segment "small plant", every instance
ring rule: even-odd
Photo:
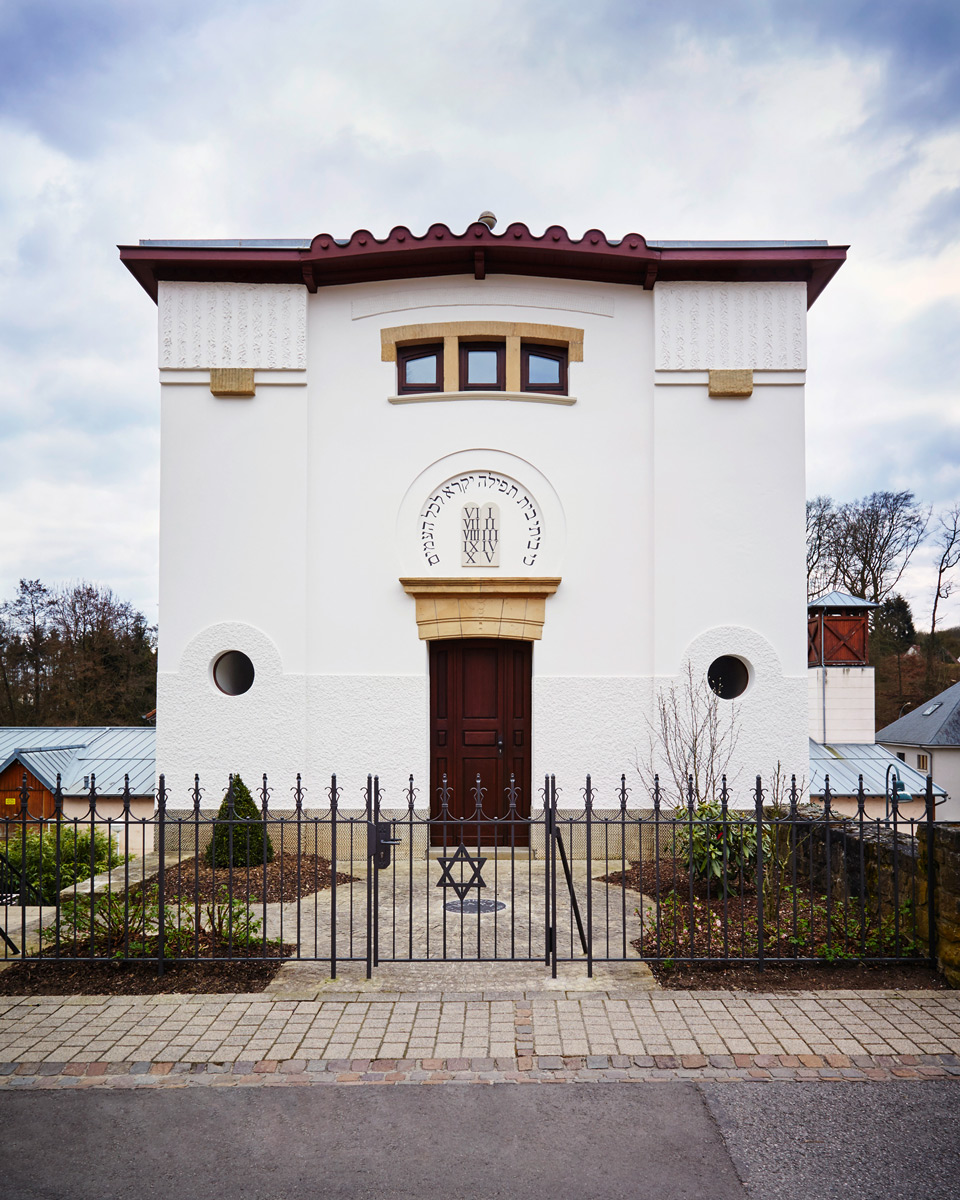
[[[116,960],[154,958],[159,954],[160,912],[158,887],[154,884],[128,893],[116,892],[79,897],[63,904],[59,926],[51,925],[43,929],[44,952],[55,954],[58,950],[71,952],[80,944],[96,958]],[[164,931],[164,954],[168,958],[217,956],[224,947],[268,950],[281,947],[281,941],[262,937],[263,921],[254,915],[247,903],[232,897],[225,885],[218,888],[216,899],[199,908],[197,916],[187,908],[169,907],[165,910]]]
[[[725,813],[719,801],[710,799],[695,806],[691,821],[689,811],[681,807],[675,811],[677,857],[686,863],[696,879],[711,882],[717,880],[728,888],[755,868],[757,852],[757,830],[754,820],[742,812]]]
[[[145,957],[155,955],[159,924],[158,888],[154,885],[145,889],[80,896],[62,904],[59,926],[45,927],[42,932],[46,950],[56,952],[80,943],[87,943],[90,951],[95,957],[121,959],[127,957]]]
[[[223,868],[252,866],[272,862],[274,850],[262,816],[240,776],[236,774],[232,778],[233,819],[230,820],[229,804],[231,792],[224,798],[215,821],[212,841],[205,852],[206,863]]]
[[[24,873],[30,897],[39,895],[42,905],[55,904],[60,892],[95,875],[111,869],[125,861],[111,838],[103,830],[81,825],[80,829],[60,824],[58,849],[57,826],[52,822],[43,827],[29,830],[25,836],[14,830],[0,845],[0,849],[8,860],[12,882],[16,884]]]

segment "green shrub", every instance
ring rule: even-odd
[[[51,822],[42,828],[29,829],[24,839],[21,831],[8,829],[6,838],[0,842],[0,850],[8,859],[13,885],[19,880],[25,863],[28,888],[27,899],[33,903],[38,893],[42,904],[55,904],[58,892],[122,863],[124,859],[107,833],[100,829],[91,830],[89,825],[78,828],[61,823],[59,843],[59,877],[57,870],[58,847],[56,825]],[[91,849],[93,860],[91,871]]]
[[[229,794],[225,797],[217,816],[212,840],[205,852],[205,860],[209,864],[224,868],[253,866],[272,861],[274,856],[273,846],[265,828],[262,816],[240,776],[236,773],[233,777],[233,822],[228,820],[228,808]],[[232,865],[230,850],[232,832]]]
[[[692,826],[688,811],[682,807],[676,810],[676,856],[691,869],[696,879],[723,882],[725,859],[727,886],[737,882],[756,868],[757,852],[757,832],[755,820],[745,812],[738,810],[729,811],[725,821],[720,801],[703,801],[694,808]]]
[[[75,944],[99,959],[139,959],[156,957],[159,949],[160,912],[158,885],[152,885],[127,892],[100,893],[94,896],[83,895],[62,904],[59,923],[43,928],[44,953],[71,953]],[[196,916],[188,907],[165,908],[164,954],[168,958],[217,956],[230,945],[236,950],[263,951],[280,947],[280,941],[262,936],[262,920],[254,914],[248,904],[231,896],[226,886],[220,886],[214,900],[198,907]]]

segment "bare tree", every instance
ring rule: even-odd
[[[921,508],[910,491],[892,492],[874,492],[862,499],[844,504],[837,510],[837,521],[832,550],[838,582],[854,595],[879,603],[895,589],[914,552],[925,536],[931,510]]]
[[[930,632],[926,656],[926,685],[928,690],[933,687],[934,664],[936,651],[936,631],[939,603],[951,595],[956,585],[956,579],[950,575],[960,562],[960,504],[956,504],[938,517],[938,527],[933,536],[934,544],[940,554],[937,564],[936,584],[933,597]]]
[[[806,540],[807,600],[811,602],[836,586],[837,579],[836,562],[834,551],[837,522],[837,512],[832,499],[827,496],[820,495],[806,502]]]
[[[636,765],[645,789],[653,791],[655,774],[666,775],[672,783],[679,802],[686,798],[688,781],[692,777],[695,802],[699,804],[712,799],[719,793],[722,775],[729,773],[739,737],[738,708],[732,701],[723,701],[711,690],[705,677],[696,677],[689,663],[680,684],[672,684],[658,693],[656,719],[647,718],[648,754],[642,762],[638,756]]]

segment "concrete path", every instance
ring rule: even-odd
[[[162,1091],[0,1092],[0,1191],[17,1200],[118,1200],[132,1195],[200,1200],[452,1200],[623,1200],[627,1198],[743,1200],[954,1200],[960,1191],[960,1126],[956,1084],[892,1082],[880,1084],[821,1083],[814,1088],[794,1083],[663,1083],[631,1088],[612,1086],[308,1089]],[[55,1130],[38,1151],[38,1130]]]

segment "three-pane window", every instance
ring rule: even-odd
[[[460,341],[458,391],[503,391],[507,390],[505,341]],[[526,392],[566,395],[568,388],[568,347],[522,342],[520,349],[520,390]],[[442,343],[402,346],[397,348],[398,380],[398,394],[408,394],[444,391],[444,348]]]

